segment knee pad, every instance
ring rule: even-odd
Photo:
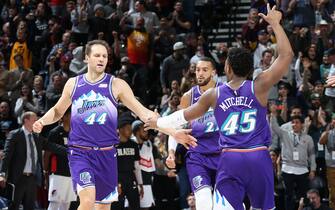
[[[196,208],[198,210],[212,210],[213,208],[213,200],[212,189],[209,187],[205,187],[199,190],[194,193],[195,194]]]

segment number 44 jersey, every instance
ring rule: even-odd
[[[237,90],[233,90],[227,83],[217,88],[217,101],[214,113],[220,133],[220,144],[221,148],[239,148],[243,149],[261,146],[269,146],[271,141],[271,135],[268,123],[266,119],[267,111],[267,107],[263,107],[258,101],[254,93],[253,81],[245,80]]]
[[[117,132],[117,103],[112,94],[112,86],[113,76],[106,74],[101,80],[95,83],[92,83],[86,80],[84,75],[80,75],[76,77],[76,81],[72,96],[71,119],[71,130],[69,136],[69,145],[77,145],[95,147],[105,147],[113,145],[119,142]]]

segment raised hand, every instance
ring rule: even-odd
[[[326,83],[328,87],[329,86],[334,87],[335,85],[335,75],[331,75],[333,76],[328,76],[327,79]]]
[[[259,13],[258,15],[271,25],[279,24],[281,19],[282,19],[282,13],[280,11],[276,10],[276,6],[273,6],[271,10],[270,5],[268,2],[267,7],[267,15],[263,14],[264,13]]]

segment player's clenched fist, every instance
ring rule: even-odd
[[[39,120],[37,120],[33,125],[33,132],[38,133],[40,133],[42,131],[44,124],[43,126],[43,121]]]

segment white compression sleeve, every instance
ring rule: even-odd
[[[139,185],[143,184],[143,182],[141,170],[139,163],[139,161],[135,161],[135,166],[134,164],[135,170],[135,176],[137,181]]]
[[[177,128],[182,126],[187,123],[187,122],[184,117],[184,110],[178,110],[170,115],[163,117],[158,118],[157,123],[157,127],[160,128]]]
[[[209,187],[205,187],[199,190],[194,193],[195,197],[196,205],[196,209],[203,210],[212,210],[213,208],[213,200],[212,189]]]

